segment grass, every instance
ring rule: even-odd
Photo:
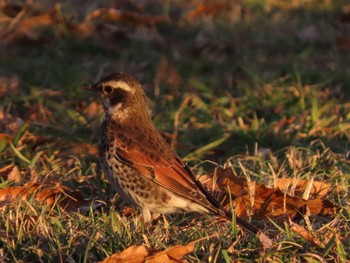
[[[191,5],[170,0],[164,6],[148,3],[143,12],[149,14],[166,14],[175,22],[157,26],[158,35],[152,35],[155,31],[123,22],[108,22],[118,29],[118,35],[83,38],[67,31],[57,36],[49,30],[46,34],[55,38],[35,43],[26,42],[0,46],[0,77],[18,76],[19,87],[0,94],[0,132],[13,136],[13,147],[0,141],[0,167],[11,164],[17,165],[21,172],[21,182],[58,182],[72,189],[78,189],[88,198],[104,204],[97,209],[90,208],[85,212],[68,212],[58,206],[47,207],[31,199],[25,202],[17,202],[0,209],[0,259],[5,262],[92,262],[100,260],[133,244],[147,244],[156,249],[163,250],[175,244],[186,244],[202,237],[217,234],[221,237],[200,242],[195,251],[187,257],[190,262],[270,261],[277,262],[345,262],[349,260],[349,206],[350,162],[346,154],[350,151],[349,54],[336,45],[338,34],[346,34],[346,27],[338,22],[342,3],[326,1],[308,6],[286,1],[244,1],[219,14],[199,17],[192,21],[185,21]],[[256,181],[272,185],[275,177],[314,178],[331,184],[335,188],[328,198],[341,207],[337,216],[309,216],[316,235],[327,241],[324,248],[311,244],[292,232],[283,220],[272,219],[275,223],[253,219],[266,233],[275,238],[277,245],[266,251],[261,248],[257,239],[246,233],[234,236],[230,225],[222,222],[214,222],[212,217],[185,213],[169,216],[152,226],[146,226],[138,221],[139,211],[134,211],[131,215],[123,210],[120,198],[114,199],[95,154],[76,152],[76,145],[97,143],[99,120],[98,110],[91,116],[84,109],[96,99],[78,87],[82,84],[94,81],[102,76],[115,71],[129,72],[139,78],[149,96],[155,123],[168,139],[174,132],[174,120],[178,117],[177,153],[185,159],[198,175],[215,168],[214,162],[222,165],[230,158],[237,175],[243,176],[242,168]],[[85,6],[62,5],[62,16],[72,15],[75,20],[86,13]],[[43,136],[53,141],[35,146],[29,139],[27,131],[34,136]],[[3,175],[0,182],[2,188],[12,184]],[[168,68],[159,66],[162,58],[168,60]],[[162,69],[164,78],[157,81],[156,76]],[[295,219],[298,224],[308,224],[304,219]],[[182,103],[189,97],[190,101],[181,108]],[[171,82],[176,74],[179,80]]]

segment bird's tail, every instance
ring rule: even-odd
[[[236,216],[231,213],[231,211],[227,211],[222,209],[220,212],[221,215],[226,219],[230,221],[232,221],[233,217],[234,216],[237,218],[235,219],[238,225],[239,225],[250,232],[254,234],[256,234],[260,231],[259,230],[258,228],[254,226],[246,220],[238,216]]]
[[[186,171],[188,175],[190,175],[193,180],[197,186],[202,192],[206,197],[209,202],[205,207],[214,214],[219,215],[225,218],[231,222],[233,214],[229,211],[225,210],[217,199],[213,197],[211,193],[199,182],[193,174],[191,170],[185,165],[183,167]],[[254,226],[247,221],[240,217],[236,216],[236,222],[245,229],[249,231],[254,234],[257,234],[260,230]],[[181,162],[179,159],[178,160]]]

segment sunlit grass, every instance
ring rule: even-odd
[[[171,23],[159,26],[156,31],[165,41],[159,42],[145,38],[149,29],[126,24],[109,23],[121,30],[119,37],[126,38],[92,39],[79,38],[67,32],[50,41],[36,44],[21,43],[0,47],[1,76],[17,75],[20,81],[18,91],[10,90],[0,93],[0,133],[7,133],[9,137],[0,136],[0,167],[15,163],[21,172],[19,184],[34,182],[49,184],[58,183],[80,191],[86,199],[93,200],[96,205],[84,211],[67,211],[57,205],[49,207],[32,198],[0,208],[0,261],[11,262],[29,261],[36,262],[95,262],[135,244],[145,244],[160,251],[177,244],[186,244],[206,236],[217,235],[199,243],[195,251],[187,257],[190,262],[250,262],[255,261],[286,262],[325,261],[346,262],[349,258],[349,206],[350,162],[346,155],[350,149],[349,64],[349,54],[336,48],[333,23],[340,8],[329,1],[323,1],[316,7],[304,6],[301,1],[246,1],[226,14],[200,17],[194,21],[186,21],[187,6],[170,2],[166,5],[146,8],[149,12],[161,11],[175,20]],[[139,78],[151,100],[152,115],[157,126],[170,143],[176,137],[176,150],[198,174],[204,174],[218,165],[230,164],[235,175],[248,177],[273,188],[276,178],[313,179],[331,184],[334,190],[327,198],[340,206],[339,213],[333,217],[315,215],[297,218],[297,223],[306,227],[309,219],[314,234],[326,243],[324,247],[309,243],[290,230],[286,220],[273,219],[264,221],[251,219],[276,241],[274,247],[266,251],[261,248],[258,239],[245,232],[236,233],[229,224],[209,216],[181,213],[162,218],[154,225],[144,225],[140,218],[140,211],[123,211],[123,200],[114,199],[105,176],[101,171],[94,147],[97,143],[100,112],[90,115],[84,110],[96,99],[79,88],[81,84],[94,81],[101,76],[116,71],[125,71]],[[164,70],[162,79],[156,80],[157,71],[161,71],[160,61],[165,58],[171,70]],[[17,184],[7,180],[6,174],[0,174],[0,188]],[[174,70],[179,75],[176,84],[168,80],[174,78]]]

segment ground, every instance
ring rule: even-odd
[[[79,1],[69,2],[16,1],[4,3],[0,15],[0,168],[0,189],[31,184],[32,190],[44,185],[78,193],[82,203],[68,209],[56,204],[43,205],[43,200],[21,193],[22,201],[15,199],[16,194],[0,192],[0,259],[5,262],[31,261],[36,262],[92,262],[101,260],[132,245],[146,245],[160,251],[178,244],[186,244],[206,236],[217,235],[199,242],[194,252],[186,256],[188,262],[266,262],[345,262],[349,260],[350,115],[350,12],[344,1],[253,1],[164,1],[162,5],[155,1]],[[247,212],[246,216],[275,241],[273,248],[263,248],[257,238],[245,232],[237,232],[235,226],[209,216],[186,213],[162,218],[154,225],[144,225],[139,219],[140,211],[124,207],[121,198],[114,198],[98,162],[96,147],[102,110],[96,97],[80,88],[81,84],[93,82],[108,74],[122,70],[138,78],[146,91],[156,126],[198,176],[206,174],[218,166],[230,166],[233,174],[273,188],[278,178],[313,180],[328,184],[332,189],[322,197],[338,208],[336,212],[298,215],[290,219],[286,216],[264,218]],[[313,236],[308,241],[293,230],[291,221],[308,229]]]

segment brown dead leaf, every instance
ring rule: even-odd
[[[296,181],[291,178],[278,178],[276,186],[284,192],[288,192],[288,188],[293,188],[294,195],[300,197],[302,197],[304,192],[308,186],[309,182],[308,180],[299,179]],[[313,180],[311,189],[309,194],[310,198],[308,199],[312,199],[319,198],[327,196],[329,193],[331,189],[331,185],[327,183],[318,181],[314,181]]]
[[[158,252],[153,251],[145,246],[136,246],[134,245],[130,247],[119,253],[116,253],[100,262],[101,263],[117,263],[121,262],[144,263],[142,262],[149,263],[179,263],[184,262],[182,263],[189,262],[183,259],[184,256],[193,252],[196,244],[202,240],[207,239],[214,236],[209,236],[207,237],[201,238],[186,245],[177,245],[169,248],[164,251]]]
[[[169,20],[165,16],[159,15],[152,16],[150,15],[145,15],[137,13],[108,8],[102,8],[100,9],[96,9],[86,16],[86,21],[91,21],[96,19],[100,19],[110,21],[117,21],[136,26],[142,25],[147,26],[154,26],[157,24],[162,24],[167,22]]]
[[[10,204],[17,200],[25,200],[28,196],[28,195],[32,194],[37,187],[38,186],[34,183],[29,183],[22,186],[20,186],[8,187],[0,189],[0,207],[6,205]]]
[[[231,193],[233,199],[241,195],[246,193],[247,183],[245,179],[241,177],[237,177],[233,175],[231,169],[225,169],[218,167],[211,172],[206,175],[200,177],[200,182],[210,189],[216,191],[219,195],[225,192],[226,194],[228,187]]]
[[[312,189],[314,199],[307,200],[297,197],[289,195],[282,191],[279,187],[273,188],[268,188],[262,184],[255,183],[255,191],[253,196],[254,200],[251,200],[251,195],[249,195],[247,183],[244,178],[234,176],[230,169],[217,168],[215,171],[201,178],[201,181],[204,185],[213,190],[219,200],[229,209],[230,205],[227,190],[229,188],[236,214],[242,217],[246,215],[248,211],[253,211],[255,215],[253,216],[260,218],[285,216],[289,217],[293,217],[300,213],[308,211],[312,214],[334,215],[339,208],[330,201],[322,198],[316,194],[321,192],[321,197],[330,189],[329,185],[318,182],[314,182],[315,185]],[[300,189],[306,186],[307,182],[308,181],[302,180],[296,183]],[[280,186],[285,186],[288,184],[288,180],[280,180]]]
[[[0,168],[0,178],[2,178],[6,180],[12,181],[16,183],[20,183],[21,181],[21,176],[18,167],[12,164],[11,164],[4,167]]]
[[[27,130],[22,136],[18,142],[19,147],[20,146],[25,145],[29,145],[34,151],[38,146],[43,145],[48,143],[57,142],[59,141],[56,139],[47,137],[39,136],[33,134]]]
[[[92,21],[85,21],[80,23],[76,24],[71,23],[67,24],[67,27],[70,32],[76,36],[83,38],[91,38],[97,44],[102,46],[110,51],[115,52],[120,52],[120,44],[129,38],[127,32],[123,29],[115,25],[101,22],[102,23],[95,23]]]
[[[40,103],[34,103],[30,108],[28,114],[28,120],[33,121],[31,122],[42,123],[46,124],[50,123],[50,118],[51,120],[52,113],[49,109],[45,107]]]
[[[10,137],[11,139],[11,135],[15,135],[24,124],[24,121],[19,117],[14,116],[6,112],[1,111],[1,108],[0,111],[0,129],[2,129],[4,133],[4,134],[8,134]]]
[[[283,118],[277,121],[273,124],[273,130],[275,134],[276,134],[280,133],[283,128],[289,127],[292,123],[296,122],[296,118],[297,117],[293,116],[289,118],[288,118],[284,116]]]
[[[36,42],[40,40],[41,35],[40,33],[41,29],[46,28],[53,25],[53,24],[57,24],[58,20],[56,10],[53,9],[48,11],[45,13],[35,16],[27,18],[20,20],[11,28],[2,35],[4,42],[8,44],[15,43],[31,41],[32,42]]]
[[[19,170],[17,166],[10,164],[12,165],[9,165],[0,169],[0,177],[2,177],[9,181],[11,181],[17,185],[17,184],[21,183],[21,175]]]
[[[318,239],[316,234],[314,233],[313,233],[302,226],[299,225],[289,220],[290,230],[294,232],[303,238],[307,241],[320,247],[323,248],[326,246]]]
[[[272,247],[273,245],[273,241],[268,237],[261,231],[260,230],[258,234],[258,238],[260,242],[260,243],[264,249],[268,249]]]
[[[58,155],[62,157],[63,156],[74,155],[82,157],[82,158],[90,156],[97,156],[98,154],[98,147],[95,145],[90,144],[86,143],[66,143],[65,146],[66,149],[61,151]]]
[[[185,246],[181,245],[174,246],[164,251],[158,253],[154,255],[147,257],[146,262],[149,263],[169,263],[188,262],[182,258],[184,257],[184,256],[194,251],[195,245],[196,242],[192,242]]]
[[[304,213],[308,208],[311,214],[316,214],[331,215],[336,213],[338,207],[331,202],[320,198],[308,200],[304,200],[300,198],[288,195],[283,192],[278,188],[270,189],[261,184],[256,184],[254,199],[254,204],[253,208],[247,207],[250,203],[250,197],[246,194],[239,197],[234,200],[235,212],[240,216],[244,216],[249,208],[255,211],[255,216],[260,218],[271,217],[275,217],[284,216],[293,217],[300,213]]]
[[[219,3],[206,3],[208,4],[201,3],[197,5],[196,6],[193,10],[188,13],[187,18],[188,21],[192,21],[197,18],[204,15],[217,15],[222,12],[227,11],[230,7],[228,3],[229,2],[221,3],[217,2]]]
[[[101,103],[97,103],[96,101],[91,102],[88,106],[84,108],[83,113],[90,118],[95,118],[99,116],[103,113],[103,109],[102,108]]]
[[[0,189],[0,207],[13,204],[15,202],[20,200],[23,201],[28,201],[33,197],[35,201],[51,206],[57,203],[63,208],[70,211],[73,210],[77,210],[86,206],[90,204],[90,201],[85,201],[82,195],[79,191],[70,191],[67,187],[60,185],[40,185],[36,183],[27,183],[22,186],[16,186],[8,187]]]
[[[18,141],[18,146],[26,146],[24,145],[30,146],[34,151],[38,147],[45,144],[52,143],[55,147],[59,148],[63,148],[58,154],[59,157],[65,157],[69,155],[74,155],[79,156],[83,158],[85,157],[96,156],[98,155],[98,146],[87,143],[73,142],[68,142],[58,138],[54,138],[39,136],[33,134],[28,131],[26,131]],[[0,142],[5,139],[7,143],[11,142],[13,138],[9,134],[0,133]]]
[[[34,151],[38,147],[46,144],[51,143],[57,148],[63,148],[58,154],[59,157],[65,157],[69,155],[74,155],[82,157],[97,156],[98,154],[98,146],[87,143],[71,142],[65,141],[61,139],[34,135],[27,130],[18,141],[19,146],[29,145]],[[0,140],[5,139],[11,140],[11,137],[6,134],[0,134]]]
[[[124,206],[121,214],[122,214],[123,217],[128,217],[133,216],[137,213],[136,212],[134,207]]]
[[[116,253],[100,262],[101,263],[121,263],[125,262],[136,263],[141,263],[145,262],[146,257],[149,255],[149,250],[144,246],[139,246],[133,245],[123,251],[119,253]]]
[[[10,77],[0,77],[0,98],[6,96],[4,95],[12,94],[10,95],[17,93],[19,89],[19,79],[18,75],[14,75]]]
[[[89,22],[81,22],[83,23],[73,24],[68,24],[67,26],[71,32],[80,37],[89,37],[93,36],[96,32],[96,27],[93,23]]]

